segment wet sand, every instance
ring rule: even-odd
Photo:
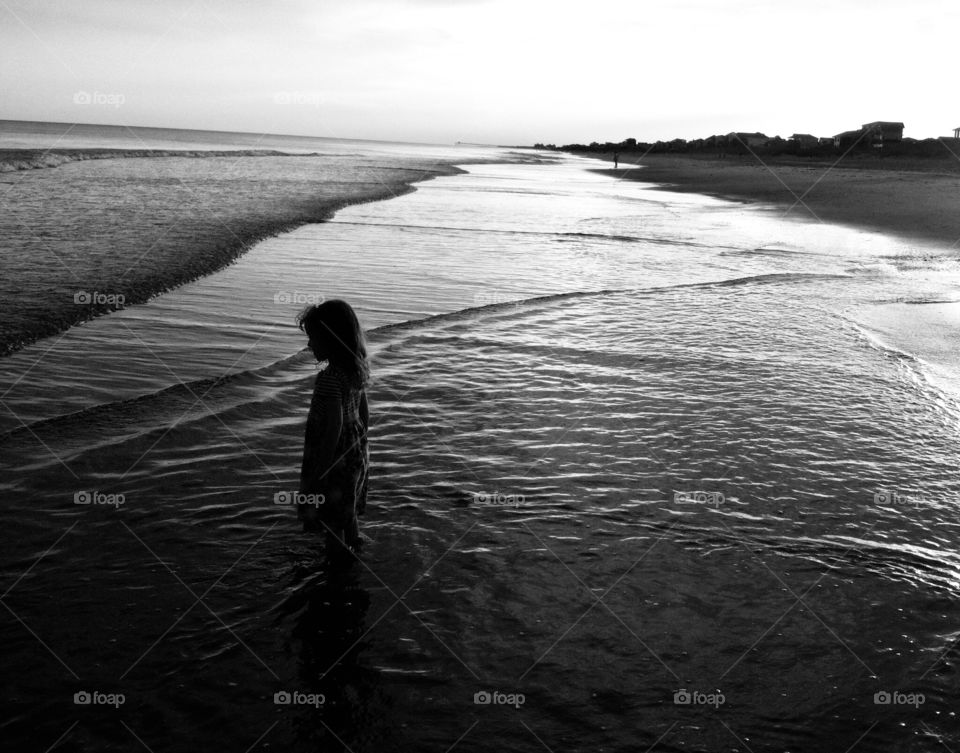
[[[755,157],[704,158],[697,155],[657,155],[621,154],[620,169],[602,169],[597,171],[625,179],[656,183],[663,190],[699,193],[751,203],[761,202],[780,206],[786,216],[850,225],[948,245],[960,249],[960,159],[932,160],[880,159],[860,160],[846,159],[833,167],[831,162],[789,163],[770,161],[762,163]],[[608,155],[597,155],[604,159],[613,159]]]
[[[59,166],[0,173],[0,191],[9,210],[0,220],[1,255],[6,278],[0,288],[0,356],[118,307],[143,302],[157,294],[221,269],[262,239],[305,224],[325,221],[345,205],[387,199],[413,190],[413,183],[461,171],[444,160],[322,157],[218,152],[191,152],[187,156],[155,150],[147,157],[106,158],[101,150],[73,150]]]

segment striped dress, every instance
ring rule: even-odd
[[[364,390],[351,385],[346,375],[338,366],[329,363],[316,377],[306,426],[303,461],[299,492],[306,494],[324,494],[328,499],[322,506],[298,505],[298,514],[308,530],[324,530],[318,524],[320,518],[335,531],[343,529],[350,535],[351,530],[356,529],[356,516],[363,513],[366,504],[369,455],[367,440],[367,424],[368,420]],[[331,398],[339,405],[342,426],[330,467],[321,467],[321,443],[327,418],[323,411]],[[331,492],[340,491],[339,500],[331,499]]]

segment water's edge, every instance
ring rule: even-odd
[[[168,269],[169,277],[152,277],[145,286],[125,286],[116,291],[124,296],[124,305],[144,303],[154,297],[221,270],[234,262],[259,242],[306,225],[328,221],[343,207],[395,198],[416,190],[415,184],[439,177],[462,174],[466,171],[456,165],[439,162],[424,170],[414,164],[408,171],[410,175],[398,176],[396,171],[384,172],[379,187],[359,186],[355,192],[342,194],[335,199],[310,201],[309,196],[295,205],[286,204],[287,214],[261,219],[257,222],[234,225],[218,236],[217,248],[199,246],[190,250],[189,262]],[[10,354],[38,341],[61,333],[72,327],[116,310],[119,306],[109,301],[101,303],[94,301],[88,306],[75,306],[58,312],[58,316],[49,319],[33,317],[28,330],[21,330],[0,340],[0,357]],[[181,154],[171,150],[150,157],[199,157],[224,156],[219,153],[185,152]],[[305,155],[277,155],[265,153],[257,156],[278,156],[299,157]],[[95,159],[114,159],[115,153],[105,157],[91,157]],[[130,154],[125,158],[141,158],[143,154]],[[80,160],[88,157],[75,157]]]

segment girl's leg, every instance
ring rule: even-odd
[[[326,505],[327,547],[329,552],[335,556],[341,555],[350,556],[350,550],[356,551],[360,540],[358,525],[355,509],[355,496],[350,489],[334,492],[328,497]]]
[[[303,526],[304,532],[320,532],[324,530],[321,514],[317,506],[305,504],[297,504],[297,515]]]
[[[358,519],[355,512],[348,521],[345,531],[346,544],[352,549],[357,552],[360,550],[362,542],[359,531]]]
[[[359,552],[362,544],[359,529],[358,515],[365,505],[367,488],[366,468],[362,468],[358,477],[353,480],[350,497],[345,507],[345,533],[347,542],[355,552]]]
[[[347,547],[345,543],[342,529],[329,528],[326,532],[326,546],[327,552],[331,555],[338,555],[345,552]]]

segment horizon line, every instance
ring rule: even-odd
[[[281,133],[254,131],[239,131],[212,129],[188,128],[168,126],[150,126],[123,124],[34,120],[25,120],[17,118],[0,118],[0,123],[38,123],[65,126],[89,126],[106,127],[122,129],[144,129],[182,131],[202,133],[240,135],[251,136],[273,136],[286,138],[317,139],[395,144],[408,144],[428,146],[454,146],[458,144],[473,145],[466,142],[451,142],[447,143],[435,142],[403,141],[391,139],[374,139],[353,137],[321,136],[301,134]],[[497,144],[495,148],[507,148]]]

